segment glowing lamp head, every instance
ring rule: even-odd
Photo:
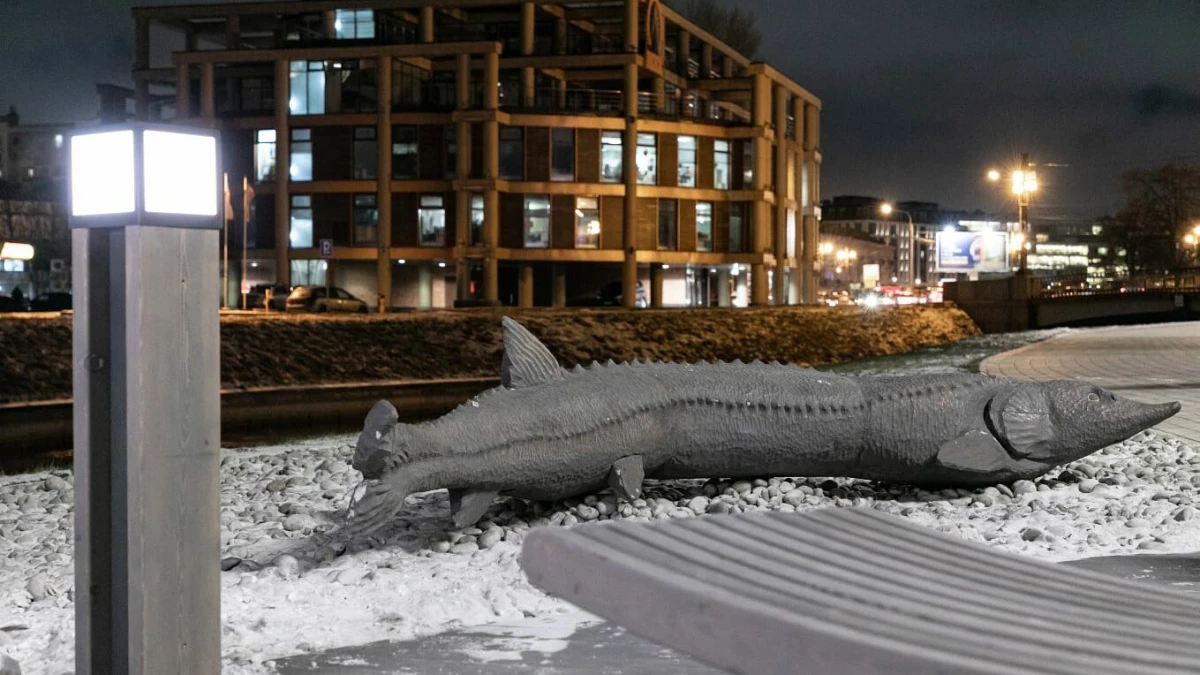
[[[881,214],[885,215],[891,215],[894,210],[893,204],[885,202],[879,207]]]
[[[10,242],[4,242],[0,247],[0,259],[17,260],[27,261],[33,259],[34,255],[34,247],[28,243]]]
[[[1187,234],[1184,238],[1185,243],[1189,245],[1194,245],[1197,241],[1196,235],[1191,234]]]
[[[1012,190],[1013,194],[1020,195],[1036,192],[1038,186],[1037,183],[1036,173],[1032,171],[1018,170],[1013,172],[1012,179]]]
[[[1000,180],[1001,176],[1000,171],[993,169],[987,172],[987,179],[992,182],[996,182]]]
[[[178,126],[136,124],[80,130],[68,136],[71,227],[110,227],[142,224],[219,230],[220,183],[217,139],[215,131]]]

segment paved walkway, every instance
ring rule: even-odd
[[[1150,403],[1178,401],[1182,404],[1181,412],[1155,428],[1200,448],[1200,321],[1139,326],[1128,326],[1072,331],[1051,339],[988,358],[981,364],[981,370],[988,374],[1033,380],[1076,379],[1089,381],[1135,400]]]

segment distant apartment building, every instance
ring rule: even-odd
[[[47,183],[64,179],[66,174],[66,156],[63,148],[65,136],[74,125],[64,124],[22,124],[14,106],[10,107],[8,113],[0,116],[0,181],[12,184],[39,182]]]
[[[883,274],[880,282],[907,285],[921,284],[931,279],[934,266],[934,250],[936,232],[957,219],[957,213],[942,211],[937,203],[910,201],[895,202],[891,214],[885,215],[880,209],[887,200],[865,196],[837,196],[821,203],[822,231],[869,238],[873,242],[886,244],[892,249],[891,274]]]
[[[253,189],[246,254],[250,261],[246,283],[334,284],[380,307],[438,307],[468,304],[564,305],[569,299],[619,279],[626,305],[636,302],[636,284],[643,283],[652,305],[815,303],[820,165],[819,99],[775,69],[741,55],[656,0],[522,2],[514,0],[309,0],[135,8],[134,100],[138,118],[217,127],[222,133],[225,164],[238,205],[243,175]],[[322,257],[321,241],[330,239],[333,251]],[[156,44],[173,41],[158,60]]]
[[[1049,222],[1036,224],[1033,228],[1033,239],[1027,261],[1030,272],[1041,277],[1064,276],[1074,276],[1092,283],[1101,283],[1126,276],[1128,271],[1124,259],[1125,250],[1119,243],[1113,232],[1106,231],[1108,226],[1098,222]]]

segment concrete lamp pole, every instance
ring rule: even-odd
[[[72,229],[74,306],[73,331],[74,404],[76,672],[82,674],[220,673],[219,495],[219,288],[220,172],[216,132],[175,126],[136,124],[80,130],[70,136],[70,225]]]
[[[1036,172],[1032,170],[1028,152],[1021,156],[1020,166],[1011,172],[1011,188],[1018,201],[1018,222],[1021,239],[1018,249],[1018,273],[1024,275],[1027,271],[1027,258],[1032,240],[1029,223],[1029,216],[1030,196],[1039,189]],[[1001,178],[1001,173],[994,169],[987,172],[987,180],[997,183]]]

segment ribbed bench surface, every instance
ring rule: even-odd
[[[1195,597],[996,551],[868,509],[830,508],[802,514],[747,514],[645,523],[613,523],[531,531],[524,544],[522,565],[531,581],[542,589],[664,645],[735,672],[859,675],[948,673],[1130,673],[1138,675],[1200,673],[1200,606]]]

